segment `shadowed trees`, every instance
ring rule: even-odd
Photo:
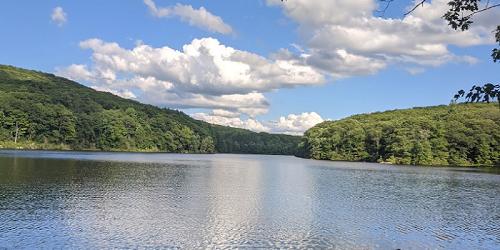
[[[474,85],[467,93],[463,90],[458,91],[458,92],[454,97],[455,102],[461,98],[465,98],[465,101],[469,103],[480,102],[484,102],[489,103],[493,101],[497,100],[500,108],[500,85],[496,85],[489,83],[482,86],[478,86]]]

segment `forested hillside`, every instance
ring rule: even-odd
[[[500,110],[497,104],[455,104],[448,106],[442,106],[389,111],[369,114],[357,115],[337,121],[328,121],[317,125],[306,132],[300,147],[299,156],[315,159],[381,162],[399,164],[428,165],[500,165]]]
[[[182,112],[143,104],[107,93],[94,90],[67,79],[44,73],[0,65],[0,148],[62,149],[128,151],[153,151],[192,153],[211,153],[215,152],[234,153],[295,154],[300,138],[294,136],[257,133],[246,130],[214,125],[193,119]]]

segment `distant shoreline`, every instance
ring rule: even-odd
[[[3,147],[0,142],[0,152],[5,151],[43,151],[50,152],[48,151],[59,152],[79,152],[112,153],[131,153],[154,154],[183,154],[187,155],[190,154],[197,155],[201,155],[228,154],[237,155],[235,154],[248,155],[266,155],[289,156],[293,156],[295,155],[283,154],[270,154],[248,153],[242,153],[220,152],[207,153],[203,152],[170,152],[166,151],[144,150],[110,150],[88,149],[65,149],[56,147],[52,148],[46,147],[28,148],[16,147],[18,148],[7,147]]]
[[[233,153],[223,152],[205,153],[201,153],[193,152],[195,153],[186,152],[188,153],[176,152],[150,151],[134,151],[118,150],[114,151],[106,150],[84,149],[52,149],[46,148],[42,149],[40,148],[36,149],[18,148],[4,148],[0,146],[0,153],[7,151],[12,151],[27,152],[31,151],[50,152],[73,153],[105,153],[128,154],[165,154],[196,155],[257,155],[280,156],[289,156],[307,160],[326,162],[341,162],[364,163],[370,163],[374,164],[387,165],[397,167],[412,167],[435,168],[467,168],[490,169],[500,169],[500,165],[416,165],[398,164],[387,162],[379,162],[359,161],[337,160],[314,159],[291,155],[277,154],[267,154],[245,153]]]

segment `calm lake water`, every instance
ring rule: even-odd
[[[187,155],[167,154],[0,151],[0,248],[254,248],[279,248],[404,249],[500,249],[500,175],[472,169],[407,167],[362,163],[330,162],[308,160],[284,156],[229,155]]]

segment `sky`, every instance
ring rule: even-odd
[[[336,120],[355,114],[414,107],[449,104],[452,96],[460,89],[468,89],[471,85],[499,81],[498,66],[490,59],[491,49],[495,46],[492,32],[499,23],[500,8],[490,10],[475,17],[473,27],[465,32],[455,31],[449,28],[441,17],[447,8],[447,0],[432,0],[405,17],[403,13],[415,5],[414,1],[394,1],[384,13],[379,11],[385,7],[375,0],[287,0],[235,0],[229,1],[117,0],[97,1],[8,0],[0,2],[0,63],[48,72],[71,79],[100,91],[105,91],[145,103],[181,110],[195,118],[218,124],[274,133],[301,134],[307,129],[324,120]]]

